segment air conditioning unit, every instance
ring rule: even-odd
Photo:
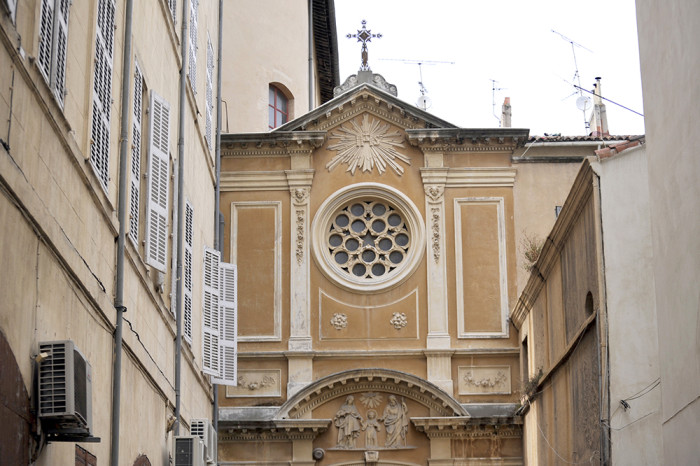
[[[205,458],[206,452],[205,453],[206,447],[201,439],[195,435],[188,436],[175,436],[175,461],[174,466],[205,466],[206,462]]]
[[[39,363],[38,400],[38,415],[42,422],[42,428],[49,434],[60,434],[86,436],[90,436],[92,427],[92,374],[91,365],[70,339],[65,341],[39,342],[39,351],[47,356]]]
[[[218,435],[209,419],[192,419],[190,423],[190,431],[192,435],[196,435],[201,438],[206,447],[206,458],[207,464],[216,464],[217,458],[217,443]]]

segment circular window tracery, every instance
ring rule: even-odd
[[[343,271],[360,279],[372,281],[393,273],[405,259],[409,251],[410,243],[410,235],[406,224],[399,211],[385,200],[356,200],[342,207],[335,215],[328,232],[328,249],[335,262]]]
[[[424,228],[416,207],[407,197],[397,190],[377,183],[359,183],[342,189],[333,194],[319,209],[314,219],[312,228],[314,257],[322,270],[328,277],[343,287],[362,292],[379,291],[398,284],[408,277],[415,269],[422,255]]]

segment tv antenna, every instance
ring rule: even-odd
[[[499,127],[500,127],[502,123],[501,118],[497,115],[495,110],[496,106],[495,95],[496,91],[498,91],[506,89],[507,88],[496,87],[496,83],[498,83],[499,82],[494,79],[489,79],[492,83],[492,108],[493,116],[497,119],[499,123]]]
[[[420,81],[418,81],[420,93],[421,94],[416,101],[416,106],[425,111],[433,104],[430,97],[426,95],[428,91],[423,82],[422,69],[423,65],[453,64],[456,62],[446,61],[422,60],[398,59],[379,59],[385,61],[398,61],[407,64],[417,64],[419,68],[419,73]]]
[[[574,79],[579,85],[574,84],[575,91],[572,95],[578,93],[579,95],[576,101],[577,108],[582,111],[584,122],[585,134],[590,133],[590,124],[586,116],[586,112],[591,105],[591,99],[583,94],[581,86],[581,82],[575,50],[578,47],[591,53],[593,53],[591,50],[581,44],[576,42],[560,33],[552,29],[551,31],[559,36],[564,40],[570,43],[571,45],[575,68]]]

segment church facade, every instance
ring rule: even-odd
[[[397,99],[394,87],[372,71],[361,71],[336,89],[336,97],[317,109],[270,132],[222,135],[221,207],[225,217],[224,260],[238,264],[238,387],[228,387],[220,393],[219,460],[225,464],[448,464],[469,463],[522,464],[522,420],[514,415],[519,401],[519,346],[507,313],[516,297],[516,237],[514,221],[514,186],[517,174],[511,156],[527,142],[528,129],[460,129]]]

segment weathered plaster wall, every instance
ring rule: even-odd
[[[609,335],[610,380],[612,459],[613,463],[632,464],[662,464],[662,442],[660,416],[661,390],[659,384],[659,362],[656,305],[653,270],[653,252],[649,211],[649,191],[646,153],[644,145],[623,152],[593,165],[600,177],[602,227],[605,258],[605,277]],[[630,406],[629,411],[619,403],[624,399]]]
[[[647,0],[637,0],[637,15],[647,143],[651,221],[654,259],[653,266],[658,319],[659,360],[661,376],[662,414],[664,453],[663,462],[667,464],[691,464],[697,461],[700,450],[696,434],[700,429],[700,267],[700,160],[697,154],[697,122],[700,118],[700,88],[697,84],[697,76],[700,71],[700,56],[693,44],[700,42],[700,5],[695,2],[675,1],[660,3]]]

